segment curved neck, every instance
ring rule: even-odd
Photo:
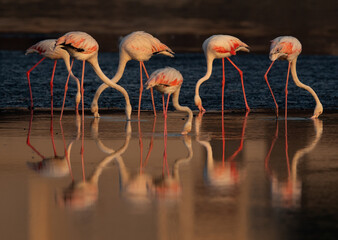
[[[320,105],[321,104],[319,99],[317,95],[311,87],[306,85],[301,82],[300,81],[297,75],[296,68],[297,56],[295,59],[291,61],[291,73],[294,81],[297,86],[302,88],[306,90],[311,93],[311,94],[314,98],[316,102],[316,105]]]
[[[185,136],[184,140],[184,144],[186,148],[188,151],[188,156],[186,158],[182,158],[175,161],[175,163],[173,167],[173,170],[172,174],[174,178],[174,179],[179,179],[179,166],[181,163],[188,162],[192,159],[193,155],[192,145],[191,140],[191,138],[187,136]]]
[[[202,83],[210,78],[212,71],[213,62],[214,58],[209,56],[210,57],[206,56],[207,66],[207,71],[205,75],[205,77],[204,75],[201,79],[200,78],[196,84],[195,91],[195,95],[199,96],[199,90],[200,86]]]
[[[207,141],[202,141],[198,140],[199,143],[204,146],[207,152],[207,163],[206,161],[208,171],[213,169],[214,167],[213,151],[211,146],[209,142]]]
[[[126,169],[125,167],[121,156],[126,150],[128,148],[131,137],[131,133],[127,133],[126,137],[125,142],[122,147],[115,152],[113,150],[113,153],[105,158],[103,158],[105,159],[98,164],[100,165],[98,165],[90,178],[90,181],[97,184],[98,182],[99,177],[101,174],[104,168],[114,159],[115,159],[118,161],[120,169],[123,173],[124,174],[126,174]],[[130,124],[130,121],[127,123]],[[122,164],[121,162],[122,160]]]
[[[127,62],[131,60],[131,59],[125,52],[121,51],[120,50],[119,63],[119,64],[116,72],[114,76],[111,80],[111,81],[115,83],[119,81],[122,77],[126,66]]]
[[[116,83],[122,78],[126,64],[129,60],[125,54],[121,53],[120,56],[119,63],[117,71],[114,76],[110,81],[111,81],[114,83]],[[107,84],[102,84],[97,90],[93,99],[93,103],[96,103],[96,105],[101,94],[108,86]]]
[[[190,108],[185,106],[181,106],[179,103],[179,99],[180,87],[178,90],[173,93],[172,98],[173,106],[174,106],[176,110],[181,111],[187,112],[188,114],[188,118],[187,122],[186,122],[184,127],[188,124],[192,125],[191,124],[193,119],[193,114]]]
[[[99,65],[98,60],[98,55],[96,54],[91,57],[91,58],[87,60],[92,66],[94,70],[98,76],[104,83],[113,88],[117,90],[122,93],[124,97],[126,102],[126,106],[130,108],[130,101],[129,96],[126,90],[122,87],[109,79],[102,71]],[[127,113],[127,118],[130,118],[130,113]],[[131,108],[130,111],[131,113]],[[127,108],[126,109],[127,111]]]
[[[299,161],[303,156],[311,151],[312,151],[319,141],[322,135],[323,129],[323,125],[322,121],[318,119],[314,119],[313,121],[316,133],[315,137],[314,138],[305,148],[298,150],[295,154],[293,158],[292,165],[292,177],[295,181],[297,178],[297,169]]]
[[[70,62],[70,57],[67,53],[67,55],[64,55],[63,58],[65,64],[69,74],[70,74],[70,75],[76,82],[78,90],[79,93],[80,90],[80,82],[78,78],[76,77],[75,76],[72,71],[71,69]]]

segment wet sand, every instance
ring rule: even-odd
[[[168,122],[168,136],[164,136],[164,120],[160,111],[155,123],[151,112],[142,112],[141,121],[132,120],[129,127],[122,112],[108,113],[102,111],[100,119],[95,119],[88,113],[85,118],[83,163],[81,156],[81,120],[69,111],[60,124],[57,110],[52,121],[55,150],[60,159],[40,160],[54,157],[51,133],[51,121],[49,112],[36,111],[30,125],[31,115],[26,111],[8,111],[0,115],[0,139],[1,159],[0,163],[1,217],[0,230],[4,239],[179,239],[334,239],[338,232],[338,195],[336,188],[338,181],[338,152],[337,148],[338,130],[337,113],[325,113],[316,121],[309,119],[311,111],[297,112],[289,111],[287,125],[282,115],[277,121],[272,112],[252,112],[246,118],[243,112],[225,112],[223,132],[221,112],[207,112],[203,117],[195,114],[192,133],[185,137],[179,135],[186,120],[184,114],[169,111]],[[70,155],[68,160],[65,156],[65,145]],[[26,143],[30,129],[30,146]],[[167,145],[165,159],[165,141]]]

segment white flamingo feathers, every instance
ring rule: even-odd
[[[244,86],[243,77],[243,72],[231,61],[229,57],[236,54],[237,51],[242,51],[249,52],[248,45],[241,41],[237,38],[229,35],[213,35],[204,41],[202,48],[203,48],[207,63],[207,71],[204,77],[203,77],[197,82],[195,90],[195,96],[194,98],[195,104],[199,109],[200,112],[206,112],[202,105],[202,101],[199,94],[199,89],[201,84],[210,78],[212,71],[212,67],[214,59],[222,59],[223,70],[222,93],[222,112],[224,108],[224,87],[225,83],[224,64],[224,57],[236,68],[240,75],[243,93],[246,109],[247,111],[251,111],[247,103]]]
[[[83,32],[69,32],[64,35],[57,40],[55,47],[59,46],[63,46],[69,53],[73,57],[79,60],[83,61],[82,75],[81,84],[81,90],[82,98],[83,99],[84,90],[83,86],[85,63],[85,61],[89,62],[100,79],[109,86],[117,90],[122,93],[125,99],[126,103],[126,116],[127,120],[130,120],[132,110],[128,94],[125,89],[109,79],[102,71],[99,65],[98,60],[98,54],[99,46],[95,39],[87,33]],[[82,100],[82,116],[84,119],[84,101]]]
[[[179,105],[179,95],[182,83],[183,83],[183,77],[180,72],[175,69],[170,67],[159,69],[152,73],[149,79],[146,83],[147,89],[151,88],[155,88],[157,90],[162,93],[163,107],[163,112],[165,119],[167,116],[167,112],[170,95],[173,94],[173,98],[172,99],[174,108],[179,111],[183,111],[188,113],[188,119],[183,128],[182,134],[188,134],[191,130],[192,124],[193,114],[189,107]],[[168,94],[166,106],[165,105],[164,94]]]
[[[139,98],[138,113],[138,117],[140,117],[141,98],[143,89],[142,68],[143,68],[146,74],[147,78],[149,78],[147,71],[144,64],[144,61],[148,61],[153,55],[157,54],[161,54],[169,56],[174,58],[174,53],[169,47],[162,43],[156,38],[150,34],[142,31],[136,31],[124,37],[120,43],[119,48],[119,63],[117,71],[115,75],[111,80],[112,82],[117,83],[121,79],[128,61],[133,60],[139,61],[140,65],[140,89]],[[108,87],[106,84],[102,84],[97,90],[91,105],[91,110],[95,117],[99,117],[98,110],[98,100],[102,92]],[[156,117],[156,111],[154,101],[152,88],[151,91],[152,101],[154,113]]]
[[[53,82],[56,65],[58,59],[63,59],[65,63],[67,69],[69,73],[68,75],[67,82],[68,82],[70,75],[76,81],[78,90],[77,89],[76,102],[76,112],[78,112],[78,105],[81,99],[79,79],[74,76],[71,70],[73,63],[73,59],[70,66],[70,57],[67,51],[61,48],[61,46],[55,47],[56,39],[47,39],[49,40],[44,40],[37,43],[33,45],[26,50],[26,55],[32,53],[37,53],[42,56],[42,59],[38,62],[26,73],[28,81],[30,94],[31,106],[32,110],[34,106],[30,80],[30,75],[31,71],[37,67],[41,62],[47,58],[54,60],[53,72],[50,83],[51,93],[51,111],[53,114]],[[65,91],[66,91],[67,85],[66,83]]]
[[[323,113],[323,107],[317,95],[314,90],[310,87],[300,82],[297,75],[296,69],[296,65],[297,59],[302,50],[302,46],[298,39],[294,37],[290,36],[281,36],[274,39],[271,44],[270,51],[270,59],[272,62],[270,66],[264,76],[274,101],[276,108],[276,114],[278,118],[278,105],[276,101],[271,88],[268,81],[267,76],[272,66],[277,59],[286,60],[289,62],[285,90],[285,119],[287,116],[287,96],[288,92],[287,89],[290,70],[291,67],[291,73],[294,81],[297,86],[306,90],[311,93],[314,98],[316,102],[316,106],[312,118],[319,118],[317,117]]]

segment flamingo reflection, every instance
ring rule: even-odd
[[[50,157],[46,157],[43,155],[31,144],[30,139],[32,127],[33,117],[33,113],[31,110],[31,114],[28,133],[26,143],[36,154],[40,156],[42,160],[38,162],[27,162],[28,167],[36,172],[41,175],[47,177],[64,177],[71,173],[71,177],[73,178],[71,170],[70,157],[71,150],[74,142],[79,139],[81,122],[80,121],[80,117],[77,113],[76,118],[77,134],[75,138],[66,146],[62,124],[60,121],[60,127],[64,145],[64,156],[57,155],[54,138],[53,122],[53,118],[51,118],[50,126],[50,132],[52,144],[53,148],[54,156]]]
[[[315,147],[319,141],[322,135],[323,129],[323,124],[321,120],[317,119],[312,119],[314,127],[316,133],[314,138],[308,145],[303,148],[298,150],[295,154],[290,165],[289,155],[288,150],[288,140],[287,125],[287,121],[285,121],[285,146],[286,162],[288,174],[287,181],[279,180],[276,174],[271,170],[270,165],[270,158],[273,148],[278,137],[278,123],[277,121],[275,135],[273,139],[269,150],[267,155],[265,159],[265,169],[269,177],[271,182],[271,186],[272,202],[274,206],[281,207],[290,208],[299,207],[300,203],[301,196],[302,190],[302,186],[301,182],[298,178],[297,174],[299,161],[306,154],[312,151]]]
[[[153,179],[153,185],[152,191],[157,198],[166,199],[175,199],[181,195],[182,190],[180,180],[179,172],[179,168],[181,164],[188,163],[192,159],[193,155],[191,137],[187,135],[182,136],[183,138],[183,142],[185,146],[188,151],[188,155],[186,157],[175,160],[171,173],[169,169],[167,157],[167,134],[164,135],[165,141],[165,146],[163,158],[163,168],[161,177]]]
[[[188,151],[188,156],[184,158],[177,159],[174,163],[172,168],[172,172],[170,173],[167,156],[167,114],[163,104],[163,111],[165,111],[164,118],[164,145],[162,176],[153,180],[153,187],[152,192],[159,198],[169,199],[174,199],[181,195],[181,191],[182,191],[180,183],[179,172],[179,166],[183,163],[189,162],[193,156],[191,137],[186,135],[183,136],[183,141],[185,146]]]
[[[150,140],[148,151],[145,161],[143,161],[143,137],[141,127],[141,123],[142,122],[138,121],[139,149],[140,147],[140,165],[138,173],[133,173],[127,168],[123,159],[119,154],[115,159],[118,165],[120,178],[120,189],[123,197],[130,202],[140,205],[148,204],[151,199],[151,195],[149,189],[151,189],[152,183],[152,179],[151,175],[144,171],[147,164],[153,148],[153,144],[155,128],[156,124],[156,115],[153,121],[152,136]]]
[[[110,155],[106,157],[97,165],[92,173],[89,177],[85,178],[84,165],[82,161],[83,180],[75,183],[74,181],[63,191],[62,196],[58,196],[58,201],[60,206],[64,206],[74,210],[84,210],[89,208],[95,204],[98,198],[99,191],[98,186],[99,178],[103,171],[107,166],[111,162],[125,152],[128,147],[131,136],[131,123],[129,120],[126,124],[126,138],[124,143],[118,150],[114,151],[110,151]],[[92,132],[94,132],[94,137],[98,136],[96,130],[98,130],[98,123],[99,123],[98,119],[92,124]]]
[[[243,147],[245,133],[247,122],[247,117],[249,113],[247,111],[243,121],[240,144],[236,151],[229,157],[225,159],[225,135],[224,122],[223,111],[222,113],[222,161],[216,161],[214,160],[212,147],[209,140],[202,140],[203,137],[201,137],[200,130],[202,123],[203,113],[201,113],[195,118],[196,134],[196,141],[202,145],[206,149],[207,155],[205,173],[205,179],[207,183],[214,187],[227,189],[231,189],[237,185],[241,180],[244,176],[244,171],[238,169],[237,163],[234,161],[237,155],[242,151]]]

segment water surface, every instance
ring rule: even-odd
[[[81,159],[81,120],[74,115],[65,115],[61,125],[56,114],[52,123],[49,114],[35,113],[32,119],[30,115],[5,115],[0,120],[0,145],[2,156],[0,163],[0,189],[3,194],[0,200],[1,216],[0,230],[4,239],[192,239],[335,239],[338,232],[338,195],[336,187],[338,181],[337,134],[337,114],[328,114],[314,121],[299,114],[289,114],[287,125],[282,117],[276,121],[273,114],[226,114],[223,123],[220,114],[207,113],[203,116],[194,116],[194,130],[186,137],[179,136],[186,117],[182,114],[169,112],[168,123],[168,135],[164,136],[164,124],[162,116],[158,116],[156,122],[150,113],[142,113],[142,122],[132,121],[126,124],[123,114],[105,115],[100,119],[85,117],[84,153]],[[42,160],[56,156],[62,157],[57,160]],[[69,159],[65,158],[65,147],[70,154]],[[28,135],[31,147],[26,142]],[[166,149],[167,158],[163,157]]]

